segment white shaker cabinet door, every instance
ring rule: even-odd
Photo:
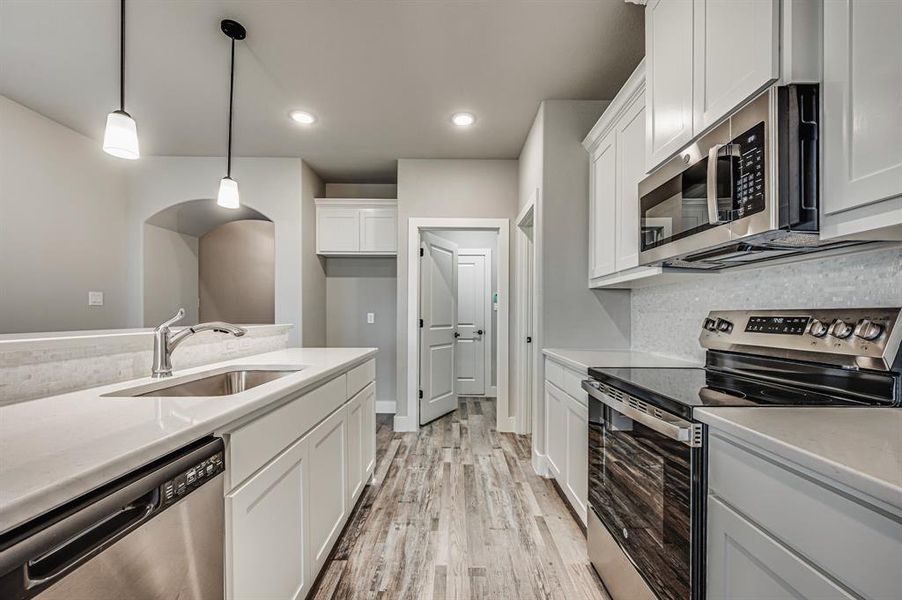
[[[693,95],[694,113],[694,134],[699,134],[725,117],[744,102],[779,77],[779,0],[694,0],[694,91]]]
[[[590,278],[600,277],[616,271],[616,193],[617,189],[616,174],[616,131],[612,130],[601,141],[593,154],[590,175]]]
[[[364,395],[362,400],[364,421],[363,429],[362,446],[364,484],[365,486],[375,471],[376,457],[376,411],[375,407],[376,399],[376,386],[374,381],[363,392]]]
[[[638,184],[645,176],[645,142],[646,112],[643,94],[636,99],[619,121],[616,127],[617,182],[616,205],[616,271],[622,271],[639,265],[639,205]]]
[[[226,586],[228,599],[236,600],[265,599],[303,599],[310,588],[313,571],[307,545],[308,533],[308,503],[310,483],[307,437],[291,446],[271,463],[226,497],[227,536],[226,541]]]
[[[693,136],[693,0],[648,0],[645,11],[647,124],[646,169],[650,171],[682,148]]]
[[[560,484],[566,466],[566,414],[561,392],[557,390],[550,384],[545,382],[545,413],[546,457],[551,473]]]
[[[321,206],[316,209],[317,225],[317,253],[339,253],[358,252],[360,248],[360,210],[355,208],[329,207]]]
[[[397,252],[398,233],[397,226],[397,208],[365,208],[360,210],[360,251],[365,252],[380,252],[393,253]]]
[[[311,484],[311,492],[309,501],[310,533],[310,550],[314,572],[318,573],[328,556],[342,529],[349,511],[347,488],[347,467],[349,462],[347,454],[347,441],[348,433],[346,411],[344,407],[334,413],[314,429],[309,435],[309,468]]]
[[[831,0],[824,3],[824,39],[823,132],[822,143],[824,167],[823,202],[825,213],[831,214],[885,200],[902,197],[902,40],[902,2],[895,0]]]
[[[588,471],[588,408],[568,395],[564,398],[566,413],[565,419],[566,439],[566,473],[564,491],[574,510],[585,525],[587,517]]]
[[[365,421],[363,400],[366,389],[353,396],[346,407],[347,435],[347,504],[351,508],[358,497],[364,485],[363,444]]]
[[[821,570],[813,566],[772,538],[765,532],[714,497],[708,496],[707,543],[707,596],[711,598],[789,600],[804,598],[823,600],[834,599],[850,600],[855,597],[823,575]]]

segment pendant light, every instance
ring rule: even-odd
[[[120,0],[120,108],[108,114],[103,143],[103,150],[109,154],[121,158],[132,160],[138,159],[140,156],[136,124],[134,120],[125,110],[125,0]]]
[[[227,170],[226,176],[221,179],[217,199],[217,204],[222,207],[235,209],[240,207],[238,184],[231,176],[232,132],[232,121],[234,86],[235,52],[235,41],[246,39],[246,30],[241,24],[232,20],[226,19],[221,21],[221,31],[231,39],[231,56],[230,79],[229,106],[228,129]]]

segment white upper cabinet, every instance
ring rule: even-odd
[[[650,0],[645,8],[647,89],[647,126],[646,165],[648,172],[678,151],[693,137],[693,0]]]
[[[615,149],[616,133],[612,129],[600,142],[592,154],[590,176],[590,221],[591,225],[590,236],[590,277],[594,278],[604,276],[616,271],[615,247],[616,239],[616,153]]]
[[[902,45],[898,36],[902,30],[902,2],[882,0],[830,1],[824,3],[823,128],[823,183],[822,192],[824,221],[821,227],[825,237],[852,235],[888,228],[902,229]]]
[[[779,77],[779,0],[694,0],[694,15],[693,130],[698,133],[717,123],[745,101]]]
[[[397,200],[367,199],[316,199],[317,230],[317,254],[335,256],[362,255],[390,256],[397,253],[398,230],[397,225]]]
[[[639,267],[639,208],[638,185],[645,175],[646,145],[646,72],[644,61],[637,68],[599,119],[582,144],[590,152],[590,218],[589,287],[634,287],[640,279],[661,273],[661,268]]]

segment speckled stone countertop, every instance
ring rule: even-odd
[[[885,502],[902,511],[902,408],[808,407],[755,407],[733,408],[699,408],[693,415],[712,428],[768,451],[878,502]]]
[[[185,376],[229,366],[256,366],[302,368],[299,372],[231,396],[205,397],[105,397],[111,393],[159,381],[148,377],[4,406],[0,406],[0,533],[18,525],[197,439],[226,428],[232,423],[254,412],[273,408],[301,392],[374,356],[375,348],[290,348],[178,371],[166,383],[177,384]]]
[[[591,367],[624,368],[679,367],[689,368],[702,366],[696,363],[646,352],[640,352],[628,350],[605,350],[565,349],[549,348],[542,351],[544,355],[573,369],[586,374]]]

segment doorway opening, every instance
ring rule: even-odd
[[[178,203],[154,214],[145,221],[143,227],[143,317],[145,327],[153,327],[169,318],[181,308],[186,310],[186,318],[180,323],[190,325],[205,321],[223,321],[245,324],[271,324],[275,322],[275,224],[260,212],[245,206],[237,210],[223,209],[207,198]]]
[[[508,269],[509,222],[505,219],[411,219],[409,232],[408,313],[412,327],[408,327],[408,414],[413,424],[424,425],[457,409],[460,397],[494,398],[499,430],[510,431],[513,420],[509,412],[508,391]]]
[[[516,432],[522,434],[535,433],[538,429],[533,419],[538,412],[535,405],[539,387],[537,379],[538,363],[537,317],[535,228],[535,195],[522,210],[516,221],[515,238],[517,262],[516,291],[517,320],[514,346],[515,350],[517,370],[515,389],[520,402],[516,424]]]

